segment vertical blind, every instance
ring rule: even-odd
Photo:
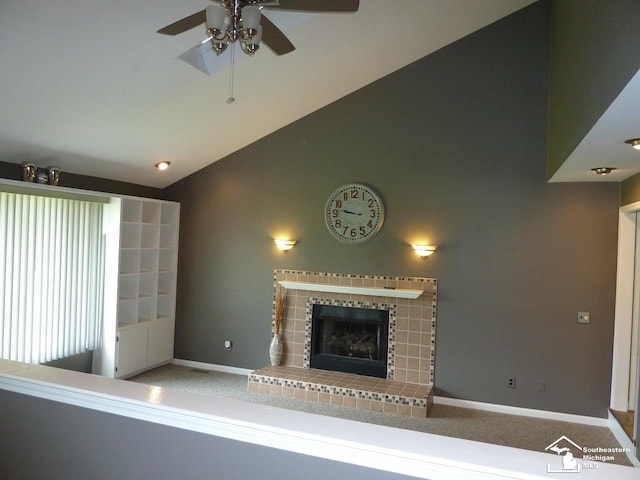
[[[103,314],[104,242],[102,232],[103,205],[94,202],[0,192],[0,358],[31,363],[41,363],[92,350],[99,345]]]

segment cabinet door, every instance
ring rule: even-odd
[[[173,360],[174,344],[174,323],[173,318],[163,318],[149,323],[148,330],[148,344],[147,360],[148,366],[153,366]]]
[[[117,368],[116,377],[120,378],[135,372],[141,371],[147,367],[147,325],[137,325],[134,326],[118,329],[117,353],[116,362]]]

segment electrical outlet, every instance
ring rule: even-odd
[[[580,323],[585,324],[589,324],[590,322],[590,312],[578,312],[577,322]]]
[[[228,340],[225,340],[224,342],[224,346],[226,350],[231,350],[232,348],[232,341]]]
[[[510,388],[515,389],[516,387],[516,377],[509,377],[507,383],[507,387]]]

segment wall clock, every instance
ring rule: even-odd
[[[325,222],[330,233],[337,239],[346,243],[357,243],[366,241],[376,235],[383,225],[384,217],[384,205],[378,194],[369,187],[361,184],[354,183],[344,185],[335,190],[328,198],[325,208]]]

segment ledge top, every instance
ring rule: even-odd
[[[405,289],[378,287],[368,287],[354,286],[334,285],[282,280],[277,283],[288,289],[337,293],[377,296],[394,297],[399,298],[416,299],[423,294],[424,290]]]

